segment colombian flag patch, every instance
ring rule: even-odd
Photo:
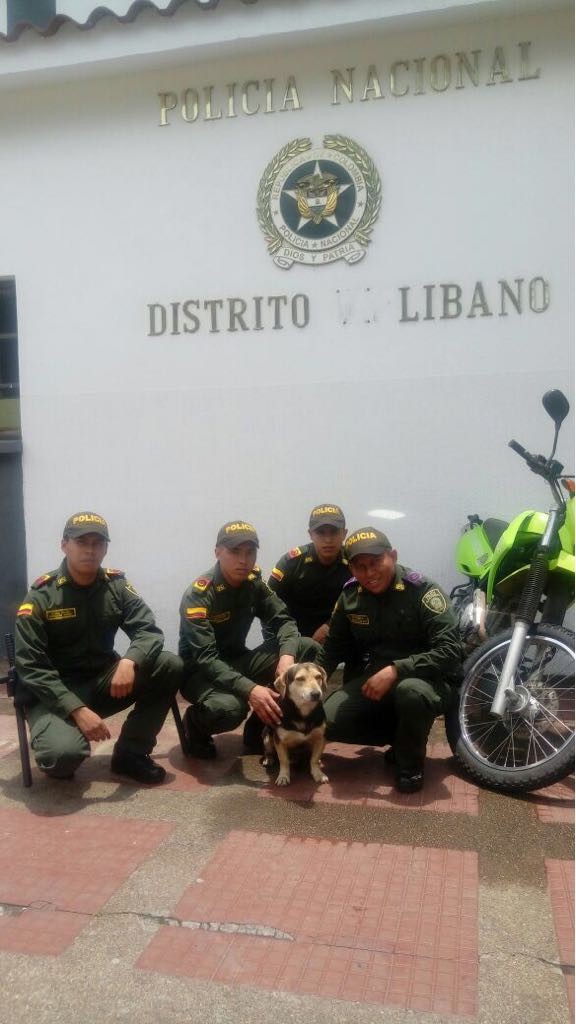
[[[276,567],[272,569],[271,575],[280,582],[284,577],[284,573],[277,567]]]
[[[198,619],[207,619],[207,609],[204,607],[190,607],[186,609],[186,615],[187,619],[191,620]]]
[[[30,603],[23,603],[19,608],[17,613],[17,617],[25,616],[29,616],[33,614],[34,605]]]

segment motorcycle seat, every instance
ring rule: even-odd
[[[484,520],[483,527],[491,547],[494,550],[498,541],[509,525],[509,523],[498,519],[491,518]]]

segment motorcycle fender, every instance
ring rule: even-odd
[[[487,587],[487,594],[488,604],[492,600],[497,581],[497,590],[501,590],[504,580],[498,580],[498,574],[502,560],[520,541],[520,535],[527,539],[531,537],[535,540],[544,534],[548,519],[548,515],[534,510],[527,510],[515,518],[501,536],[496,546],[493,559],[490,568]],[[526,572],[524,567],[505,579],[508,581],[513,579],[517,582],[522,578],[520,574]]]
[[[558,557],[550,562],[550,571],[559,571],[574,576],[576,566],[574,554],[570,554],[564,551],[561,551]]]

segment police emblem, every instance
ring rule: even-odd
[[[445,598],[441,591],[437,588],[433,588],[425,593],[422,599],[423,604],[431,611],[436,614],[440,614],[447,610],[447,603]]]
[[[266,168],[259,184],[257,206],[259,223],[274,261],[281,269],[289,269],[294,263],[318,265],[343,259],[352,264],[362,259],[381,206],[381,182],[375,166],[364,149],[347,137],[340,135],[325,135],[322,147],[313,148],[310,138],[293,140],[281,149]]]

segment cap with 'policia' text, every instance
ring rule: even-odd
[[[66,522],[64,527],[63,534],[63,539],[75,538],[90,533],[94,533],[100,535],[109,543],[110,539],[107,521],[101,516],[91,512],[81,512],[71,516]]]
[[[229,548],[233,548],[238,546],[243,543],[250,543],[259,548],[259,540],[255,528],[250,524],[242,520],[236,520],[224,524],[219,530],[216,542],[216,546],[225,546]]]
[[[380,531],[371,527],[362,527],[351,534],[346,540],[344,546],[346,557],[350,560],[361,554],[368,554],[379,555],[392,550],[392,546],[386,535]]]
[[[345,527],[345,519],[343,511],[339,506],[332,504],[322,504],[314,508],[310,513],[309,528],[312,530],[320,528],[321,526],[330,525],[336,528],[341,529]]]

